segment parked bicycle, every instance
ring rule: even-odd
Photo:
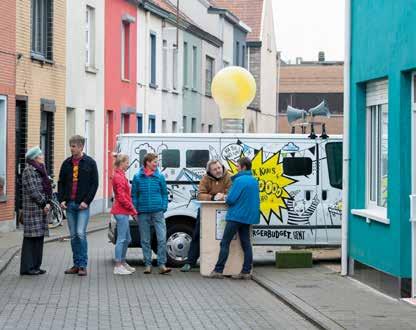
[[[63,220],[65,216],[64,212],[61,207],[58,199],[58,195],[56,191],[54,191],[52,195],[52,198],[50,202],[51,208],[47,216],[49,229],[50,228],[55,228],[61,225]],[[56,186],[52,178],[50,178],[53,190],[55,190]]]

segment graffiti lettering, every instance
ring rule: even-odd
[[[299,231],[278,230],[274,230],[270,229],[271,230],[263,229],[256,229],[254,230],[253,231],[253,237],[259,236],[260,237],[265,237],[269,239],[274,238],[279,239],[277,238],[292,240],[304,240],[305,238],[305,230]]]

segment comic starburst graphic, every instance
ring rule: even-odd
[[[261,214],[267,223],[269,224],[273,213],[283,224],[282,214],[282,210],[287,208],[286,200],[291,199],[291,198],[288,192],[285,188],[297,181],[283,174],[283,164],[280,160],[280,152],[277,153],[270,157],[265,161],[263,161],[264,153],[262,148],[255,155],[252,160],[252,169],[254,177],[258,180],[260,192],[260,208]],[[234,161],[228,160],[231,174],[235,174],[238,172],[236,164]]]

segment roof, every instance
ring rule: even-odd
[[[176,6],[172,5],[169,1],[165,0],[148,0],[153,3],[160,8],[172,14],[176,15],[177,13],[177,11]],[[192,24],[195,24],[195,22],[193,22],[191,18],[186,15],[181,11],[179,11],[179,17],[183,19]]]
[[[210,3],[214,6],[218,8],[226,9],[234,14],[241,20],[251,28],[251,32],[249,32],[247,37],[247,41],[261,41],[261,33],[262,15],[264,0],[210,0]]]

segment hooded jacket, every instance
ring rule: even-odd
[[[227,193],[231,185],[231,177],[227,170],[223,167],[224,172],[222,177],[216,179],[209,171],[201,180],[199,186],[198,200],[205,201],[209,201],[214,200],[214,196],[218,193],[228,194]]]

